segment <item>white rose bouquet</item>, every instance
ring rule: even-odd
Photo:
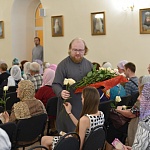
[[[0,105],[1,103],[4,107],[4,111],[6,111],[6,104],[7,100],[11,97],[7,97],[6,99],[6,94],[8,90],[9,87],[8,86],[4,86],[3,89],[3,98],[0,98]]]
[[[69,79],[65,78],[63,83],[66,87],[66,90],[69,91],[70,91],[70,86],[74,84],[75,83],[77,82],[71,78],[67,78]],[[65,102],[63,103],[65,103],[67,99],[63,101]]]

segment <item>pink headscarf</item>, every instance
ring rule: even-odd
[[[57,67],[57,65],[55,64],[51,64],[49,68],[55,71],[56,71]]]
[[[49,85],[51,86],[55,76],[55,71],[49,68],[47,68],[44,70],[43,81],[42,86]]]

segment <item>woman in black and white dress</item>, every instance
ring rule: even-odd
[[[83,90],[82,95],[82,101],[83,107],[80,119],[79,118],[79,122],[71,112],[72,108],[71,104],[68,102],[65,103],[64,106],[66,110],[66,111],[74,124],[77,126],[76,130],[80,137],[81,141],[80,149],[82,149],[83,144],[86,138],[90,132],[95,126],[102,125],[104,124],[104,116],[103,112],[99,111],[98,110],[100,96],[98,90],[95,88],[91,87],[87,87]],[[47,147],[49,150],[53,149],[60,138],[61,136],[52,137],[48,136],[43,136],[42,139],[41,143],[42,145]]]

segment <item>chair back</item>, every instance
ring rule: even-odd
[[[16,131],[17,127],[15,123],[11,122],[7,122],[9,123],[1,124],[0,123],[0,128],[1,128],[7,132],[5,133],[7,133],[12,144],[12,148],[14,145],[14,144],[16,137]]]
[[[13,103],[16,103],[20,101],[20,100],[21,99],[17,98],[17,94],[16,91],[14,92],[10,92],[6,94],[6,98],[8,98],[7,102],[6,103],[6,110],[11,110],[13,105],[15,104]]]
[[[49,99],[46,106],[46,109],[48,116],[56,116],[57,114],[57,107],[58,97],[53,97]]]
[[[17,144],[20,142],[29,142],[35,140],[37,138],[39,139],[36,141],[40,140],[40,139],[43,135],[43,134],[45,127],[47,119],[47,114],[38,114],[40,115],[33,116],[30,118],[24,119],[20,119],[17,124],[17,133],[16,140]],[[29,145],[31,145],[30,143]]]
[[[89,134],[84,143],[83,146],[82,150],[98,150],[99,148],[103,148],[105,142],[106,136],[105,130],[104,130],[103,126],[99,126],[101,125],[97,126],[91,130],[90,134]]]
[[[131,99],[129,103],[129,106],[133,106],[137,100],[138,96],[139,96],[139,92],[135,93],[131,96]]]
[[[117,103],[117,106],[121,106],[126,105],[124,106],[129,106],[129,102],[131,101],[131,95],[126,96],[122,97],[121,96],[121,101]]]
[[[61,138],[55,147],[54,150],[79,150],[80,148],[80,138],[78,134],[74,132],[70,132],[68,133],[61,137]]]
[[[99,110],[103,112],[104,113],[105,123],[104,123],[106,126],[107,127],[109,115],[111,107],[110,104],[114,101],[110,100],[105,102],[100,103],[99,108]]]

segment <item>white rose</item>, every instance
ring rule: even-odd
[[[123,105],[122,108],[124,110],[126,110],[127,106]]]
[[[111,68],[109,67],[108,66],[107,71],[111,71]]]
[[[8,91],[8,86],[4,86],[3,89],[3,91]]]
[[[100,70],[105,70],[105,68],[101,67],[100,66]]]
[[[68,79],[65,78],[63,84],[66,85],[69,83]]]
[[[114,70],[110,70],[111,73],[115,73]]]
[[[68,81],[69,85],[71,85],[77,82],[71,78],[69,78]]]
[[[121,100],[120,96],[116,96],[115,101],[117,102],[121,102]]]

